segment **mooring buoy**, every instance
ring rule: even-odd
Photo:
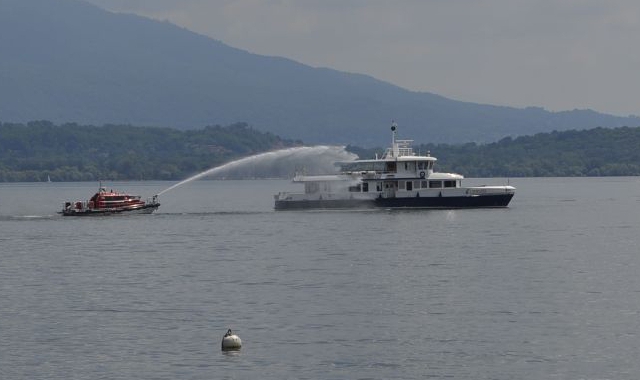
[[[240,349],[242,344],[241,340],[238,336],[233,333],[231,329],[228,329],[227,333],[224,336],[222,340],[221,347],[223,351],[234,350],[238,350]]]

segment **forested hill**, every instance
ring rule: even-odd
[[[57,126],[47,120],[22,124],[0,123],[0,182],[43,181],[49,177],[55,181],[127,180],[148,180],[152,179],[169,180],[178,180],[236,158],[295,145],[301,145],[300,141],[284,140],[270,133],[259,132],[242,123],[225,126],[209,126],[199,130],[181,131],[167,128],[151,127],[133,127],[129,125],[82,126],[74,123]]]
[[[424,153],[428,151],[438,159],[436,171],[460,173],[467,177],[527,177],[586,176],[636,176],[640,174],[640,127],[621,127],[612,129],[601,128],[545,133],[515,138],[505,138],[497,142],[489,144],[468,143],[459,145],[437,144],[418,145],[415,149]],[[372,157],[383,149],[361,149],[353,147],[349,149],[362,157]]]
[[[640,118],[608,115],[590,110],[572,110],[552,112],[537,107],[515,108],[458,101],[428,92],[413,92],[368,76],[308,66],[284,58],[252,54],[168,23],[132,15],[109,12],[79,0],[0,0],[0,121],[21,123],[42,119],[60,123],[74,121],[83,124],[127,124],[191,129],[218,123],[224,125],[245,121],[257,129],[285,137],[304,140],[307,144],[363,144],[371,147],[386,142],[387,133],[376,133],[375,128],[397,119],[406,135],[418,141],[443,143],[494,142],[504,137],[582,128],[632,126],[640,126]]]
[[[613,129],[599,128],[581,131],[568,131],[537,134],[533,136],[525,136],[514,139],[506,138],[498,142],[482,146],[471,144],[458,147],[449,153],[444,149],[432,149],[435,156],[440,155],[444,164],[443,168],[452,167],[468,176],[479,177],[490,177],[494,176],[511,177],[586,176],[640,176],[640,127],[622,127]]]
[[[43,181],[50,177],[55,181],[138,180],[179,180],[237,158],[286,147],[302,145],[301,141],[284,140],[272,134],[257,131],[243,123],[226,126],[210,126],[200,130],[182,131],[168,128],[146,127],[134,127],[127,125],[83,126],[75,124],[55,125],[47,120],[25,124],[0,123],[0,182]],[[438,160],[436,170],[456,172],[470,177],[589,176],[621,176],[640,175],[640,127],[623,127],[613,129],[597,128],[588,130],[545,133],[515,138],[506,138],[491,144],[470,143],[457,145],[439,144],[417,145],[415,149],[422,152],[430,151]],[[362,158],[370,158],[383,149],[366,149],[351,146],[347,148]],[[266,176],[289,176],[290,171],[266,173]]]

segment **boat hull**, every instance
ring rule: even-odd
[[[74,209],[66,209],[61,212],[63,216],[102,216],[120,214],[151,214],[159,208],[160,204],[156,203],[157,204],[148,204],[141,207],[133,208],[115,208],[93,209],[84,209],[80,210]]]
[[[376,206],[374,202],[369,199],[365,200],[359,199],[338,199],[324,200],[321,199],[317,200],[275,200],[275,210],[297,210],[320,209],[358,209],[375,208]]]
[[[498,208],[507,207],[514,195],[513,193],[505,193],[503,194],[495,194],[476,196],[453,196],[423,197],[385,198],[381,197],[367,200],[360,199],[324,200],[276,200],[275,205],[275,210],[297,210],[320,209],[343,209],[368,208],[437,209],[483,208]]]
[[[375,203],[376,207],[385,208],[422,208],[445,209],[468,208],[496,208],[507,207],[514,195],[513,193],[507,193],[503,194],[496,194],[477,196],[425,197],[401,198],[376,198]]]

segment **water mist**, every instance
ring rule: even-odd
[[[351,161],[357,158],[357,156],[348,152],[342,146],[313,146],[311,147],[296,147],[258,154],[233,161],[204,171],[173,185],[157,194],[160,195],[178,187],[201,178],[209,176],[221,175],[235,170],[251,168],[255,171],[260,170],[264,173],[274,167],[280,166],[285,164],[290,165],[303,166],[305,170],[312,174],[315,172],[321,173],[325,173],[334,171],[333,163],[337,161]]]

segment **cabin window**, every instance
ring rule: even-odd
[[[362,191],[364,192],[368,192],[369,184],[368,182],[364,182],[362,185]]]
[[[433,181],[429,181],[429,188],[442,188],[442,181],[435,181],[431,180]]]
[[[306,182],[305,185],[305,193],[309,194],[318,192],[319,188],[319,186],[317,182]]]
[[[348,192],[360,192],[361,190],[361,185],[360,184],[353,186],[349,186],[348,190],[350,191]]]
[[[420,170],[424,169],[424,163],[422,162],[418,162],[418,170]]]
[[[407,181],[406,184],[406,189],[407,191],[411,191],[413,188],[413,182],[411,181]]]
[[[377,182],[376,185],[376,191],[380,192],[381,190],[382,192],[382,184],[381,182]]]
[[[399,189],[404,190],[405,188],[405,181],[399,181]]]
[[[456,186],[456,181],[454,180],[448,180],[444,181],[444,187],[447,188],[455,188]]]
[[[385,170],[386,172],[390,172],[394,173],[397,171],[397,167],[396,162],[387,162],[386,165]]]
[[[421,181],[421,188],[425,189],[428,188],[428,181]]]

